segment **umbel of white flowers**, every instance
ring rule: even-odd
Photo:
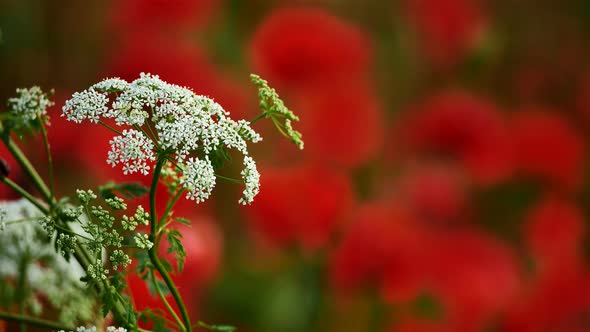
[[[191,89],[163,82],[158,76],[142,73],[139,78],[130,83],[118,78],[106,79],[81,92],[76,93],[64,104],[62,116],[73,122],[80,123],[86,120],[95,123],[101,122],[103,118],[113,119],[118,126],[124,127],[119,136],[115,136],[110,142],[111,150],[108,154],[107,163],[113,166],[121,164],[125,175],[137,172],[145,175],[149,174],[150,166],[162,152],[170,156],[183,173],[181,181],[187,192],[187,198],[200,203],[209,197],[216,183],[215,168],[209,157],[210,153],[222,148],[239,150],[244,156],[244,168],[241,173],[245,188],[239,203],[250,204],[259,191],[260,183],[255,161],[248,155],[247,142],[259,142],[263,138],[250,127],[250,122],[244,120],[234,121],[220,105],[210,98],[195,94]]]

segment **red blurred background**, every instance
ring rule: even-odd
[[[0,100],[13,96],[15,88],[37,84],[56,91],[49,132],[57,168],[59,194],[70,195],[74,189],[95,186],[110,179],[147,181],[140,177],[126,178],[105,163],[110,133],[100,127],[72,125],[59,116],[61,104],[72,94],[107,76],[131,80],[146,71],[214,98],[237,119],[256,117],[256,90],[247,82],[250,71],[267,78],[299,117],[306,148],[300,152],[262,123],[255,126],[266,139],[253,148],[262,176],[262,192],[251,206],[238,207],[239,186],[220,184],[213,200],[201,206],[182,201],[175,214],[190,218],[193,226],[184,230],[188,254],[184,275],[175,277],[195,319],[237,325],[240,331],[436,332],[443,331],[572,332],[590,331],[590,284],[588,222],[590,215],[590,189],[587,162],[590,120],[590,3],[585,0],[528,0],[508,1],[474,0],[317,0],[313,1],[163,0],[74,1],[4,0],[0,3]],[[155,304],[147,291],[136,284],[131,291],[139,309]],[[26,146],[42,169],[45,157],[37,142]],[[27,187],[16,165],[10,176]],[[0,187],[1,200],[15,197],[6,187]]]

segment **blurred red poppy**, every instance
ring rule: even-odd
[[[127,32],[142,29],[150,28],[156,30],[163,28],[192,28],[205,26],[209,22],[221,5],[221,1],[217,0],[116,0],[111,6],[111,22],[118,32]]]
[[[555,197],[546,197],[535,205],[527,214],[524,233],[527,245],[539,268],[544,269],[558,268],[563,264],[573,264],[580,262],[582,241],[585,229],[585,219],[583,216],[582,210],[573,203],[567,200]]]
[[[254,232],[262,236],[267,241],[278,246],[299,245],[306,249],[316,249],[326,246],[337,227],[342,223],[354,201],[351,182],[349,178],[343,173],[334,169],[311,165],[301,165],[287,168],[273,169],[262,169],[261,188],[264,188],[256,198],[251,206],[245,208],[245,212]]]
[[[550,188],[556,190],[575,191],[579,189],[584,179],[585,155],[584,150],[585,148],[583,138],[567,120],[552,110],[540,108],[529,108],[516,114],[511,120],[512,131],[516,152],[516,159],[518,168],[523,175],[539,180]]]
[[[522,283],[519,266],[514,253],[505,245],[486,234],[474,231],[458,231],[438,234],[428,246],[433,250],[428,264],[432,271],[429,277],[433,294],[439,298],[443,304],[446,318],[456,331],[479,331],[493,320],[498,315],[503,312],[517,295]]]
[[[416,227],[415,221],[405,209],[394,207],[388,201],[362,205],[354,212],[352,223],[345,231],[342,238],[332,254],[330,261],[330,278],[334,286],[338,289],[349,291],[368,286],[374,286],[381,290],[383,296],[390,302],[397,302],[411,299],[419,294],[423,281],[423,271],[421,267],[423,254],[425,236]]]
[[[525,288],[520,299],[515,300],[509,311],[503,323],[503,331],[512,332],[542,332],[561,331],[574,332],[589,331],[590,323],[587,318],[590,311],[590,274],[586,271],[576,268],[564,268],[563,265],[560,269],[543,273],[530,282],[530,287]]]
[[[338,83],[311,85],[305,90],[298,93],[293,107],[300,116],[301,120],[298,126],[303,135],[305,146],[302,156],[317,162],[323,162],[329,165],[350,168],[361,166],[367,162],[376,159],[383,143],[385,129],[381,107],[376,95],[366,83],[347,81]]]
[[[251,44],[251,51],[254,68],[261,74],[269,79],[273,84],[295,86],[304,86],[311,82],[319,80],[333,82],[338,79],[363,76],[367,72],[372,54],[368,37],[356,27],[323,10],[310,8],[292,8],[276,10],[258,27]]]
[[[458,64],[463,60],[470,50],[473,50],[488,25],[488,20],[479,0],[439,0],[435,1],[421,0],[405,0],[405,6],[408,19],[418,34],[418,39],[424,51],[425,56],[437,66],[448,67]]]
[[[461,221],[465,219],[468,207],[468,200],[467,183],[465,177],[459,169],[454,169],[451,167],[439,165],[423,165],[425,166],[410,167],[405,171],[397,181],[400,197],[399,199],[407,203],[410,208],[422,219],[445,224]]]
[[[411,155],[424,153],[442,159],[457,159],[467,170],[476,182],[485,184],[494,183],[505,179],[512,173],[512,150],[509,133],[504,120],[496,107],[490,102],[462,91],[448,91],[431,97],[427,99],[410,109],[405,128],[401,128],[402,134],[409,142],[409,148],[417,151],[410,151]]]

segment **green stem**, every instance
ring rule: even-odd
[[[146,121],[145,123],[147,128],[151,135],[152,139],[155,142],[153,143],[157,143],[157,139],[158,137],[155,132],[152,128],[149,121]]]
[[[161,262],[158,257],[158,246],[155,245],[148,251],[151,262],[162,277],[165,283],[175,300],[177,306],[180,311],[185,327],[185,332],[191,332],[192,326],[190,322],[190,318],[187,310],[175,284],[174,283]],[[149,239],[155,244],[157,234],[157,226],[156,197],[156,190],[162,168],[167,158],[159,158],[156,164],[150,191],[150,232]]]
[[[169,303],[164,295],[161,290],[159,286],[158,280],[156,278],[155,273],[151,269],[150,273],[154,283],[156,291],[158,294],[160,298],[170,313],[171,313],[177,324],[181,329],[182,331],[186,331],[186,328],[183,323]]]
[[[49,214],[49,211],[40,201],[25,190],[17,184],[11,180],[5,177],[1,178],[0,177],[0,181],[4,183],[10,187],[12,189],[18,193],[45,214]]]
[[[54,185],[53,174],[53,165],[49,142],[46,129],[44,124],[42,122],[41,127],[41,131],[46,151],[47,158],[48,162],[48,168],[49,188],[51,196],[51,197],[55,197]]]
[[[285,137],[289,138],[289,135],[284,131],[283,126],[276,118],[273,117],[271,118],[273,123],[279,132]]]
[[[119,131],[109,125],[105,123],[101,120],[98,123],[109,130],[113,132],[118,134],[119,135],[123,136],[123,134]]]
[[[40,218],[36,217],[32,217],[34,218],[24,218],[7,221],[4,223],[7,225],[16,224],[26,222],[36,221]]]
[[[28,255],[28,251],[21,259],[19,269],[19,278],[17,283],[16,292],[16,298],[18,302],[19,314],[24,315],[25,314],[26,294],[26,278],[28,267],[29,262]],[[26,324],[22,321],[18,323],[19,332],[26,332]]]
[[[26,157],[22,151],[8,135],[5,136],[0,124],[0,134],[3,136],[2,139],[7,148],[28,176],[32,179],[34,184],[39,190],[42,196],[46,202],[51,203],[53,202],[53,197],[51,194],[51,192],[39,174]]]
[[[243,181],[241,180],[236,179],[227,177],[217,174],[215,174],[215,176],[221,179],[235,183],[243,183]]]
[[[48,328],[54,330],[64,330],[69,331],[74,329],[70,327],[66,327],[56,322],[46,320],[28,316],[9,313],[7,312],[0,312],[0,319],[9,321],[13,321],[23,323],[31,326],[35,326],[44,328]]]
[[[49,209],[44,206],[35,198],[11,180],[5,177],[0,180],[21,194],[24,198],[28,200],[38,208],[46,215],[55,208],[56,200],[39,174],[21,150],[4,130],[0,122],[0,136],[9,151],[13,156],[38,189],[42,196],[49,206]],[[76,245],[74,257],[86,271],[90,263],[90,255],[81,245]],[[124,317],[126,311],[119,302],[117,303],[113,311],[116,320],[123,322],[129,325]],[[110,286],[107,280],[102,283],[97,283],[96,286],[99,293],[107,290]],[[63,226],[70,229],[66,223],[62,223]],[[103,123],[108,129],[110,127]]]
[[[160,219],[158,223],[158,228],[156,234],[157,234],[156,238],[156,242],[154,242],[154,246],[159,246],[163,234],[162,230],[166,227],[172,222],[170,221],[166,222],[166,219],[170,212],[173,207],[180,197],[181,197],[184,190],[183,188],[180,188],[173,198],[169,199],[164,213]]]
[[[169,201],[166,207],[166,209],[164,213],[160,219],[158,224],[160,225],[165,221],[166,217],[170,212],[172,208],[181,196],[184,191],[184,189],[180,188],[182,189],[179,189],[175,196]],[[158,234],[161,230],[162,229],[158,229]]]
[[[264,118],[268,115],[266,112],[263,112],[263,113],[259,115],[252,120],[251,119],[250,124],[252,124]]]
[[[134,125],[134,128],[138,131],[140,131],[148,138],[153,142],[155,146],[157,151],[160,151],[160,147],[156,138],[156,136],[153,137],[148,134],[143,127],[141,127],[138,125]],[[149,125],[146,127],[150,128]]]
[[[92,241],[94,240],[87,237],[77,233],[68,228],[64,227],[60,225],[55,224],[55,228],[62,230],[64,232],[77,237],[84,239],[88,241]]]

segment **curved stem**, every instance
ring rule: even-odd
[[[4,136],[2,139],[5,145],[10,152],[28,176],[32,179],[34,184],[39,190],[43,198],[49,203],[53,202],[53,197],[50,191],[45,183],[41,177],[24,154],[12,139],[8,136]],[[1,127],[0,128],[0,133],[4,134]]]
[[[36,221],[40,218],[34,217],[30,218],[24,218],[7,221],[4,223],[7,225],[16,224],[25,222],[29,222]]]
[[[47,158],[48,164],[48,168],[49,188],[51,197],[55,197],[54,185],[53,176],[53,165],[49,142],[46,129],[44,124],[42,122],[41,127],[41,131],[45,147]]]
[[[64,330],[69,331],[74,329],[70,327],[65,327],[59,323],[38,318],[22,315],[14,314],[6,312],[0,312],[0,319],[17,322],[24,323],[28,325],[40,327],[47,328],[54,330]]]
[[[40,201],[25,190],[17,184],[11,180],[5,177],[1,177],[0,180],[2,182],[9,186],[12,189],[18,193],[36,207],[42,212],[45,214],[49,213],[49,211]]]
[[[57,224],[54,224],[55,228],[62,230],[64,232],[69,234],[83,239],[89,241],[93,241],[93,240],[83,235],[77,233],[68,228],[62,226]]]
[[[101,120],[99,120],[99,124],[111,131],[118,134],[119,135],[123,136],[123,134],[119,131],[111,126],[107,124]]]
[[[263,112],[263,113],[259,115],[252,120],[251,119],[250,124],[252,124],[264,118],[268,115],[267,112]]]
[[[234,183],[243,183],[244,181],[236,179],[223,176],[219,174],[215,173],[215,177],[217,177],[224,180]]]
[[[181,329],[182,331],[186,331],[186,328],[183,323],[169,303],[166,298],[162,292],[160,288],[154,272],[151,269],[150,273],[153,280],[156,291],[158,294],[160,298],[170,313],[171,313],[177,324]]]
[[[175,300],[177,306],[180,311],[185,327],[185,332],[190,332],[192,327],[187,310],[175,284],[159,259],[157,255],[158,251],[158,247],[155,243],[157,234],[157,221],[158,223],[156,208],[156,190],[162,168],[167,158],[159,158],[155,167],[154,173],[150,190],[150,232],[149,239],[155,245],[148,251],[150,260],[158,272],[162,277],[165,283]]]
[[[158,226],[162,225],[165,221],[172,208],[181,196],[184,191],[184,189],[182,188],[178,190],[178,191],[175,195],[168,203],[166,207],[166,209],[159,221]],[[160,229],[158,229],[158,233],[160,232],[163,227],[160,227]]]

